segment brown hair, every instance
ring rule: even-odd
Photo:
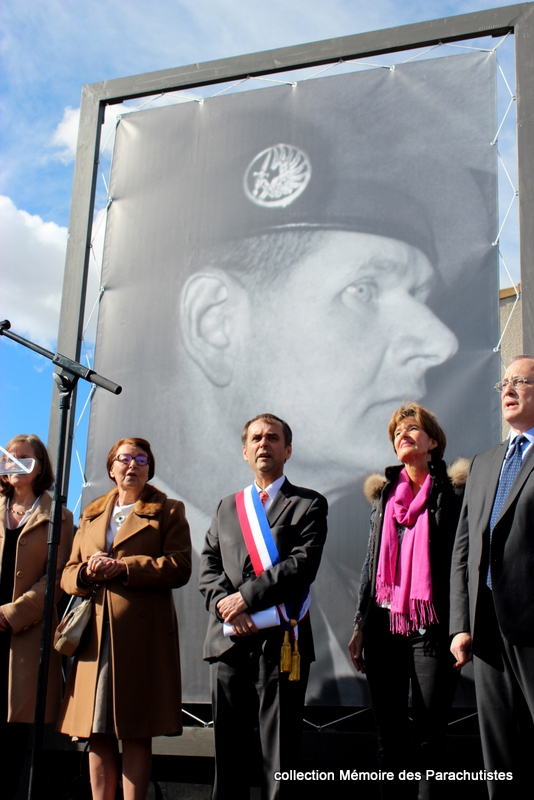
[[[33,451],[36,459],[41,464],[41,471],[34,479],[32,486],[33,492],[38,496],[51,487],[54,482],[54,473],[48,452],[42,440],[36,434],[21,434],[12,438],[7,444],[5,449],[9,451],[10,448],[17,443],[27,443]],[[11,498],[14,493],[14,487],[9,483],[8,476],[0,476],[0,494]]]
[[[403,405],[392,414],[388,427],[388,435],[395,451],[395,431],[400,422],[405,419],[413,417],[421,428],[430,438],[436,440],[437,446],[431,451],[441,458],[446,448],[446,436],[443,430],[438,423],[436,417],[432,413],[417,402],[411,402]]]
[[[125,444],[131,445],[143,450],[149,458],[149,465],[148,480],[151,480],[155,473],[155,459],[151,449],[150,443],[145,439],[137,437],[131,437],[118,440],[112,447],[109,452],[107,457],[106,466],[109,477],[117,453],[120,447]]]
[[[246,447],[248,430],[251,424],[257,421],[263,420],[270,423],[277,422],[281,424],[283,430],[285,446],[288,447],[292,444],[292,431],[289,424],[274,414],[264,413],[257,416],[247,422],[243,429],[241,437],[242,445]]]

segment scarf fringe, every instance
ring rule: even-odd
[[[438,623],[438,619],[433,605],[431,601],[416,600],[410,599],[410,613],[406,613],[390,611],[390,629],[391,633],[403,635],[410,635],[415,632],[430,625]]]

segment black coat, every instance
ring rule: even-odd
[[[199,587],[210,615],[204,650],[205,660],[215,660],[236,643],[235,637],[224,637],[221,623],[216,612],[217,603],[225,597],[239,590],[250,612],[256,612],[290,600],[299,595],[314,581],[320,562],[327,531],[327,501],[323,496],[311,490],[294,486],[286,479],[266,514],[281,558],[279,563],[256,578],[245,544],[238,519],[234,495],[230,495],[220,502],[206,539],[201,557]],[[313,660],[314,656],[309,617],[299,623],[299,649],[306,660]],[[276,647],[279,651],[283,630],[281,626],[266,633],[267,639],[276,638]]]
[[[493,601],[500,628],[507,641],[516,646],[534,646],[534,446],[525,455],[520,471],[511,488],[493,532],[491,551],[492,558],[491,569]],[[508,445],[507,441],[475,457],[469,474],[454,553],[451,580],[451,633],[472,632],[474,652],[493,643],[486,640],[493,635],[483,613],[477,616],[477,603],[479,592],[479,580],[485,582],[485,576],[480,568],[483,558],[483,550],[503,461]]]
[[[429,470],[433,481],[428,504],[430,539],[430,553],[433,602],[440,628],[445,634],[448,630],[449,606],[449,584],[451,560],[456,530],[459,518],[468,464],[465,459],[459,459],[448,470],[443,459],[436,459],[429,462]],[[358,604],[354,622],[355,628],[362,628],[365,624],[370,609],[375,600],[376,582],[385,507],[391,490],[398,478],[403,465],[399,465],[386,468],[385,475],[373,475],[365,481],[364,492],[373,505],[371,516],[371,527],[366,559],[362,569]]]

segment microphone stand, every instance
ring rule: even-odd
[[[42,766],[42,757],[50,651],[52,636],[52,622],[55,603],[55,588],[57,568],[57,560],[61,531],[62,508],[66,503],[66,497],[60,495],[63,483],[68,417],[73,390],[80,378],[103,388],[117,395],[121,393],[122,387],[99,375],[94,371],[63,355],[49,351],[30,341],[25,339],[10,331],[11,324],[8,320],[0,321],[0,334],[9,338],[51,360],[62,371],[54,373],[53,377],[59,390],[59,434],[56,461],[55,483],[49,523],[45,597],[44,604],[36,702],[32,748],[28,800],[36,800],[42,796],[42,789],[39,785],[39,779]]]

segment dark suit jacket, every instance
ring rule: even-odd
[[[199,587],[211,616],[204,646],[204,660],[215,660],[236,644],[236,637],[224,637],[222,624],[216,613],[216,605],[223,597],[240,590],[250,612],[255,612],[300,596],[314,580],[318,569],[327,532],[327,500],[314,491],[294,486],[286,479],[268,511],[267,516],[281,560],[278,564],[256,578],[249,557],[238,520],[234,495],[228,496],[220,502],[207,535],[201,558],[199,578]],[[299,624],[299,651],[310,661],[314,658],[311,629],[308,618]],[[281,627],[260,632],[255,636],[265,636],[267,641],[276,639],[277,648],[283,632]]]
[[[498,622],[504,636],[513,645],[534,646],[534,445],[524,457],[522,466],[510,491],[492,535],[491,568],[493,599]],[[485,538],[488,534],[491,513],[503,461],[508,445],[508,441],[475,457],[468,478],[453,556],[451,578],[451,633],[472,632],[475,653],[479,643],[483,644],[489,632],[480,599],[486,578],[482,562]]]

